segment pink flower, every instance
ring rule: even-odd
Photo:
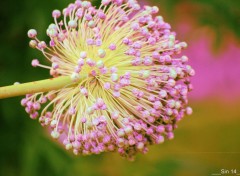
[[[22,102],[30,116],[35,119],[39,115],[39,120],[42,126],[51,126],[51,136],[56,139],[61,139],[67,150],[72,149],[75,154],[97,154],[108,151],[118,151],[121,155],[131,159],[137,152],[147,153],[148,145],[162,143],[165,138],[170,139],[174,138],[173,131],[176,127],[176,123],[183,118],[184,114],[191,114],[192,110],[187,105],[187,95],[192,86],[189,79],[195,73],[191,66],[186,64],[188,57],[177,55],[188,45],[184,42],[180,42],[175,39],[175,33],[171,31],[170,25],[163,21],[162,16],[155,16],[159,8],[147,6],[142,7],[134,0],[103,0],[99,10],[92,6],[90,2],[77,0],[74,4],[71,4],[62,11],[64,21],[60,20],[61,12],[55,9],[52,14],[55,23],[50,25],[46,32],[50,39],[50,47],[36,37],[37,33],[34,29],[28,32],[31,39],[30,46],[41,51],[51,63],[49,67],[34,61],[32,66],[39,66],[50,70],[50,74],[54,77],[65,76],[70,76],[73,83],[60,90],[55,90],[45,93],[39,93],[26,96]],[[83,79],[80,78],[85,75]]]

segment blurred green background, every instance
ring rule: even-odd
[[[179,123],[179,127],[175,132],[175,140],[167,141],[162,145],[152,146],[148,154],[144,155],[139,154],[134,162],[130,162],[122,158],[116,153],[107,153],[95,156],[80,156],[76,157],[66,151],[51,139],[46,131],[35,121],[31,120],[20,105],[20,97],[2,100],[0,102],[0,175],[7,176],[107,176],[201,176],[221,173],[221,169],[236,169],[240,174],[240,53],[239,43],[240,39],[240,0],[153,0],[149,1],[142,1],[142,3],[160,6],[160,13],[172,26],[174,31],[178,31],[178,39],[187,41],[189,48],[184,52],[189,56],[197,74],[193,79],[195,90],[190,95],[190,104],[194,110],[194,115],[185,118]],[[39,31],[41,39],[46,39],[45,30],[52,21],[51,14],[52,9],[63,9],[71,0],[60,1],[56,0],[47,1],[27,0],[18,1],[14,0],[0,1],[0,86],[12,84],[17,81],[24,82],[47,78],[49,77],[47,70],[30,67],[31,60],[36,57],[43,61],[43,57],[39,52],[28,47],[28,39],[26,35],[29,28],[35,28]]]

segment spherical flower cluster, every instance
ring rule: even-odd
[[[164,22],[162,16],[157,16],[158,8],[147,6],[142,7],[134,0],[102,0],[101,5],[97,8],[87,1],[76,0],[61,12],[55,9],[52,13],[55,23],[48,25],[47,34],[50,38],[49,45],[37,38],[37,31],[33,29],[29,30],[28,35],[31,39],[30,46],[41,51],[46,58],[51,62],[50,66],[42,65],[36,58],[32,62],[32,66],[45,68],[50,70],[52,77],[71,76],[72,83],[59,90],[53,90],[46,93],[39,93],[28,95],[21,102],[32,119],[38,118],[42,126],[48,126],[52,137],[61,141],[67,150],[72,149],[74,154],[90,155],[108,151],[117,151],[120,155],[132,159],[137,152],[147,153],[149,145],[163,143],[165,139],[172,139],[174,135],[173,130],[177,127],[176,123],[182,119],[185,114],[192,114],[192,109],[186,106],[188,102],[187,95],[192,88],[189,77],[194,76],[194,70],[187,64],[188,56],[179,56],[181,50],[187,47],[186,43],[175,39],[176,34],[170,31],[171,27],[168,23]]]

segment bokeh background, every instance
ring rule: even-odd
[[[130,162],[113,153],[107,153],[96,156],[76,157],[66,151],[51,139],[45,130],[35,121],[31,120],[20,105],[20,97],[0,100],[0,175],[8,176],[126,176],[198,176],[211,175],[215,173],[220,173],[222,169],[228,170],[235,169],[240,173],[240,44],[240,0],[153,0],[149,1],[145,0],[144,4],[156,5],[160,7],[160,13],[178,34],[177,38],[188,43],[189,47],[185,52],[190,58],[190,62],[196,71],[196,76],[192,79],[195,89],[190,95],[190,103],[194,111],[193,115],[185,118],[180,122],[179,127],[175,132],[175,139],[158,146],[151,146],[148,155],[138,155],[135,162]],[[52,21],[51,14],[52,9],[61,9],[74,0],[46,0],[42,1],[36,0],[8,0],[0,1],[0,86],[8,85],[17,81],[24,82],[47,78],[49,77],[46,70],[30,67],[31,60],[35,57],[45,60],[39,52],[28,47],[28,39],[26,35],[29,28],[35,28],[39,31],[41,39],[46,39],[45,30]]]

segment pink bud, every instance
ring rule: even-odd
[[[38,43],[38,48],[41,50],[45,49],[47,46],[45,42],[43,41],[42,41]]]
[[[31,38],[35,38],[37,35],[37,31],[34,29],[30,29],[28,32],[28,37]]]
[[[84,87],[82,88],[80,88],[80,92],[85,96],[88,96],[88,92],[86,88]]]
[[[31,64],[32,64],[33,67],[37,67],[39,64],[39,63],[38,59],[33,59]]]
[[[52,13],[52,17],[55,18],[59,18],[61,16],[61,12],[58,10],[54,10]]]
[[[106,83],[104,83],[104,87],[107,91],[108,90],[111,88],[111,84],[108,82]]]

